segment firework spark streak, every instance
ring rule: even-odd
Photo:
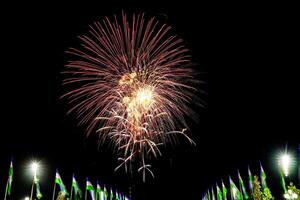
[[[120,164],[116,170],[123,166],[126,171],[133,169],[132,161],[139,164],[137,170],[143,174],[143,181],[147,171],[153,176],[151,165],[146,162],[161,155],[160,146],[170,143],[175,144],[177,134],[183,135],[190,143],[195,144],[185,132],[186,128],[185,116],[188,116],[191,110],[188,106],[195,92],[193,85],[193,72],[188,51],[184,46],[182,40],[171,34],[171,27],[160,23],[154,18],[148,19],[143,15],[133,15],[129,21],[126,15],[122,13],[122,20],[115,16],[113,20],[105,17],[102,21],[91,24],[89,33],[79,37],[81,41],[81,48],[72,48],[67,52],[72,55],[72,60],[67,63],[64,73],[68,74],[63,83],[70,85],[72,89],[62,97],[68,99],[71,106],[69,113],[76,111],[80,125],[87,124],[87,134],[95,133],[99,134],[100,142],[109,141],[116,150]]]

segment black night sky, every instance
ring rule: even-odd
[[[90,3],[86,2],[19,4],[1,6],[1,80],[1,102],[0,167],[0,192],[1,198],[4,193],[10,156],[14,156],[15,172],[12,200],[21,199],[30,193],[31,182],[24,172],[29,160],[35,159],[40,160],[44,167],[41,177],[41,187],[46,199],[50,199],[54,178],[55,168],[59,169],[64,182],[69,188],[73,171],[83,188],[86,175],[94,182],[98,180],[128,194],[130,185],[134,200],[185,199],[200,199],[207,188],[224,179],[228,186],[228,174],[236,179],[236,173],[239,168],[246,181],[247,166],[250,165],[256,175],[259,171],[259,161],[263,162],[270,184],[275,194],[279,187],[274,158],[277,152],[287,147],[296,154],[299,141],[299,75],[297,71],[299,65],[296,39],[299,35],[296,20],[296,13],[291,9],[293,5],[229,4],[207,4],[194,1],[143,1],[124,0],[107,3]],[[195,107],[199,118],[197,122],[189,121],[193,137],[197,144],[196,148],[191,146],[182,138],[181,145],[164,150],[164,156],[153,162],[156,179],[149,178],[145,185],[139,178],[128,176],[122,171],[115,173],[114,168],[117,164],[109,148],[103,147],[98,150],[96,137],[85,138],[84,127],[78,127],[74,115],[66,115],[68,107],[66,102],[58,98],[63,94],[61,71],[68,58],[64,51],[79,43],[77,36],[86,32],[89,24],[105,16],[121,14],[122,10],[130,14],[144,12],[149,16],[155,16],[174,27],[176,33],[183,38],[191,52],[199,77],[204,83],[198,86],[203,92],[198,94],[205,103],[204,107]]]

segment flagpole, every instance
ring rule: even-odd
[[[34,183],[35,176],[34,174],[33,178],[31,190],[30,200],[34,199],[33,198],[33,195]]]
[[[95,200],[98,200],[98,184],[99,184],[97,179],[97,183],[95,193],[94,191],[95,196]],[[100,200],[100,197],[99,198]]]
[[[87,200],[87,190],[85,190],[85,200]]]
[[[241,193],[242,199],[243,200],[244,198],[244,196],[242,195],[244,195],[241,184],[239,182],[239,189]]]
[[[56,199],[55,198],[56,186],[56,181],[54,181],[54,185],[53,190],[52,200]]]
[[[72,181],[70,193],[70,200],[72,200],[73,190],[73,178]]]
[[[298,162],[298,184],[300,187],[300,145],[299,143],[298,149],[299,153],[298,151],[298,159],[299,157]]]
[[[8,186],[8,180],[7,182],[5,191],[5,195],[4,200],[6,200],[7,196]]]

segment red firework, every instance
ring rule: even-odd
[[[169,143],[174,143],[174,137],[178,134],[183,134],[192,144],[193,142],[185,133],[186,128],[185,117],[191,113],[188,105],[191,101],[195,90],[193,86],[193,71],[190,67],[190,56],[181,39],[171,33],[171,27],[161,23],[154,18],[145,19],[144,15],[133,15],[130,22],[124,13],[121,21],[115,16],[113,20],[106,18],[91,25],[88,34],[80,36],[81,48],[72,48],[67,52],[72,55],[72,60],[67,63],[65,73],[69,74],[63,84],[71,84],[73,89],[62,96],[68,98],[71,108],[69,112],[76,112],[79,120],[79,124],[87,124],[87,134],[97,132],[101,141],[110,141],[116,149],[119,157],[120,164],[117,168],[124,166],[126,170],[132,170],[131,162],[135,160],[140,165],[138,171],[143,173],[143,180],[147,171],[153,176],[150,165],[146,162],[149,158],[161,155],[160,146]]]

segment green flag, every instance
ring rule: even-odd
[[[223,200],[223,196],[222,192],[218,186],[219,185],[216,185],[217,193],[217,200]]]
[[[37,199],[41,199],[43,196],[40,190],[40,187],[39,180],[35,174],[34,178],[34,182],[36,186],[36,195]]]
[[[243,197],[241,193],[236,186],[230,177],[229,176],[230,184],[230,189],[231,199],[234,200],[243,200]]]
[[[68,196],[69,194],[63,182],[61,177],[58,172],[58,170],[56,170],[55,183],[59,185],[60,187],[60,191],[64,193],[64,195]]]
[[[222,185],[223,199],[226,200],[227,200],[227,190],[224,184],[223,179],[222,181]]]
[[[77,181],[76,180],[74,175],[73,173],[72,182],[72,188],[74,189],[75,199],[82,198],[82,192]]]
[[[280,170],[280,174],[281,184],[284,191],[284,195],[285,193],[286,195],[287,191],[285,180],[284,175],[282,170]]]
[[[269,188],[267,186],[266,178],[266,175],[260,162],[260,173],[262,186],[263,191],[265,188]]]
[[[110,200],[113,200],[114,195],[112,189],[110,189]]]
[[[251,192],[251,196],[253,196],[254,190],[254,178],[250,170],[249,165],[248,167],[248,171],[249,183],[249,187]]]
[[[89,191],[94,191],[95,190],[92,184],[89,180],[87,180],[86,185],[86,190]]]
[[[95,190],[92,184],[88,179],[87,177],[86,184],[86,191],[90,191],[90,193],[92,200],[95,200]]]
[[[13,162],[12,159],[10,165],[9,170],[9,174],[7,184],[7,194],[10,195],[11,195],[11,190],[13,178]]]
[[[244,183],[239,171],[238,172],[239,185],[242,191],[243,195],[243,196],[245,199],[249,199],[249,197],[246,190]]]
[[[104,200],[104,195],[102,190],[97,180],[96,193],[96,200]]]

